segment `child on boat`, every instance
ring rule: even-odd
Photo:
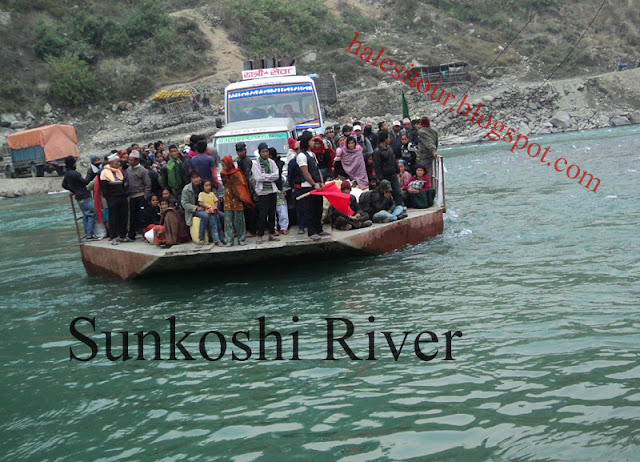
[[[203,184],[203,191],[198,194],[198,205],[204,208],[209,215],[209,231],[214,244],[217,246],[223,245],[218,233],[221,232],[218,214],[218,200],[216,196],[212,191],[213,185],[212,181],[206,180]]]

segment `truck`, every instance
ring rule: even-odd
[[[307,129],[314,129],[317,134],[324,134],[323,118],[315,82],[311,77],[303,75],[297,75],[295,66],[247,70],[243,71],[243,80],[229,85],[225,88],[225,124],[269,118],[291,118],[295,122],[297,136]]]
[[[12,178],[25,174],[29,174],[33,177],[43,177],[45,172],[56,172],[59,176],[63,176],[65,172],[64,158],[68,156],[79,157],[76,132],[73,126],[65,125],[49,125],[10,134],[7,138],[7,144],[10,152],[11,162],[5,166],[7,177]]]
[[[260,143],[264,142],[270,147],[275,148],[280,157],[286,157],[288,152],[288,139],[296,137],[296,124],[291,118],[269,118],[257,120],[247,121],[229,123],[223,128],[216,132],[213,140],[214,146],[217,150],[220,157],[229,156],[236,157],[235,144],[243,141],[247,147],[247,157],[251,159],[257,158],[257,150]]]

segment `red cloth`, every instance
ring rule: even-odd
[[[93,195],[94,207],[96,214],[96,223],[103,223],[104,219],[102,205],[100,185],[99,177],[96,177],[94,184],[93,190]]]
[[[342,193],[335,183],[327,183],[322,191],[315,190],[311,191],[311,195],[320,195],[325,197],[335,209],[343,213],[348,216],[352,216],[355,212],[349,207],[350,194]]]

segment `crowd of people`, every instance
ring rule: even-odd
[[[248,238],[255,238],[258,245],[265,240],[278,241],[280,235],[287,235],[292,224],[297,225],[298,233],[315,241],[331,234],[322,227],[329,223],[334,229],[349,230],[407,218],[406,207],[427,208],[433,205],[435,194],[432,167],[438,148],[438,132],[432,128],[428,117],[412,120],[394,121],[390,130],[386,122],[377,123],[377,132],[370,121],[325,127],[324,135],[317,135],[311,130],[303,131],[298,140],[290,139],[286,156],[264,142],[259,145],[253,160],[248,156],[246,143],[240,142],[235,145],[236,157],[226,156],[220,159],[216,150],[203,135],[186,136],[183,145],[165,145],[161,140],[143,147],[135,143],[123,150],[114,150],[103,158],[92,154],[86,175],[77,172],[77,159],[71,156],[65,158],[66,172],[62,186],[74,195],[81,211],[88,241],[108,237],[113,245],[142,239],[165,248],[193,240],[199,245],[229,246],[246,244]],[[335,207],[313,191],[322,191],[329,181],[334,181],[343,193],[349,195],[349,208]]]

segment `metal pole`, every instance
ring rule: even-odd
[[[78,220],[74,202],[73,198],[73,194],[70,194],[69,196],[73,213],[76,230],[79,243],[82,244],[82,242],[78,224]]]

